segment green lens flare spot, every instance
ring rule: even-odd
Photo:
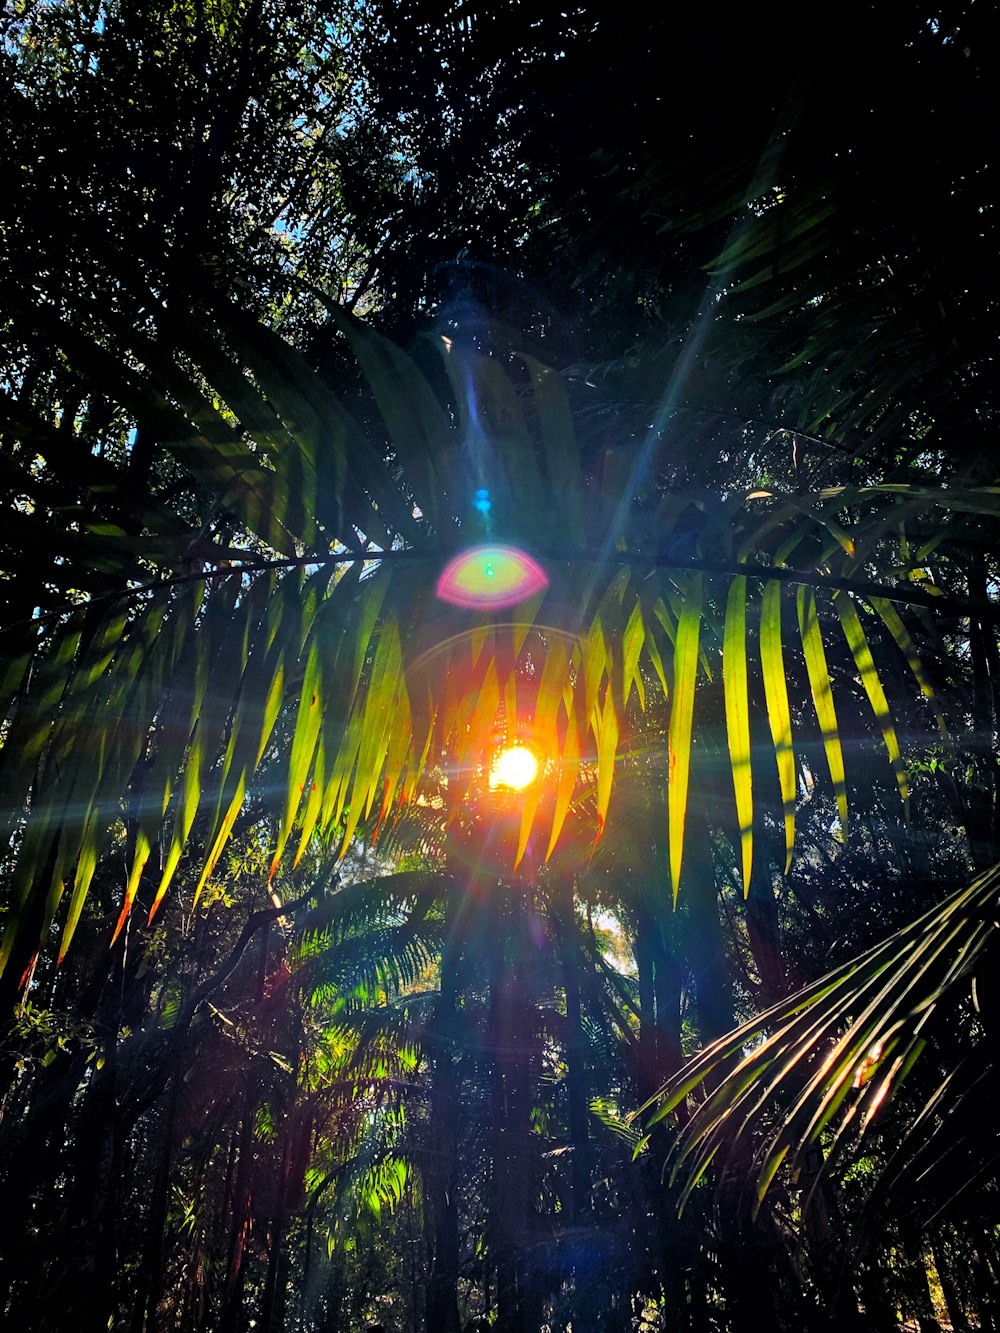
[[[548,578],[539,565],[523,551],[510,546],[481,546],[462,552],[450,561],[438,579],[435,593],[441,600],[472,609],[502,608],[518,604],[548,586]]]

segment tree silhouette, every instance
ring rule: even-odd
[[[390,1274],[365,1270],[355,1242],[380,1215],[403,1228],[429,1324],[456,1328],[471,1283],[511,1330],[568,1293],[572,1321],[627,1325],[637,1293],[667,1291],[678,1327],[705,1327],[716,1291],[732,1329],[751,1322],[747,1278],[784,1236],[808,1232],[812,1280],[829,1293],[837,1276],[817,1258],[837,1221],[809,1150],[845,1146],[854,1125],[880,1126],[890,1091],[913,1127],[875,1192],[940,1205],[948,1138],[977,1146],[969,1178],[990,1179],[977,1108],[994,1075],[988,1056],[997,787],[996,524],[1000,498],[983,447],[992,411],[981,285],[967,281],[994,226],[988,186],[950,158],[948,121],[987,103],[979,20],[896,11],[838,30],[821,67],[895,54],[934,99],[890,174],[894,190],[926,149],[929,194],[947,195],[960,236],[932,266],[941,219],[916,209],[905,226],[878,177],[899,125],[891,85],[877,88],[878,133],[865,143],[859,103],[829,128],[796,83],[787,131],[775,132],[771,90],[733,134],[734,107],[816,39],[797,20],[776,43],[754,15],[725,35],[757,53],[717,105],[702,97],[687,129],[684,79],[655,111],[663,71],[637,56],[634,101],[674,147],[617,137],[636,118],[629,97],[587,100],[580,72],[623,27],[603,5],[564,27],[546,10],[523,68],[503,65],[514,23],[435,7],[369,9],[368,90],[376,107],[410,23],[421,55],[395,92],[400,121],[339,114],[362,93],[321,9],[288,26],[267,5],[86,18],[76,7],[25,9],[7,30],[7,121],[30,120],[61,163],[44,169],[23,127],[10,140],[23,177],[6,224],[9,363],[2,404],[4,625],[0,626],[4,848],[0,991],[14,1151],[5,1170],[11,1254],[25,1251],[53,1185],[62,1227],[82,1239],[79,1290],[53,1284],[43,1314],[52,1327],[72,1300],[95,1328],[122,1306],[112,1244],[138,1219],[132,1324],[238,1327],[252,1298],[269,1326],[373,1317],[363,1298]],[[827,848],[880,836],[939,783],[938,829],[964,829],[977,881],[953,897],[928,887],[922,917],[867,953],[856,922],[832,972],[779,936],[776,882],[805,897]],[[552,309],[476,310],[488,253],[507,245],[537,283],[546,266],[600,304],[624,277],[621,322],[557,344],[587,357],[546,356]],[[325,857],[379,856],[411,817],[422,819],[421,887],[382,864],[312,905]],[[438,579],[458,559],[487,578],[513,549],[537,581],[513,604],[443,600]],[[497,204],[521,158],[509,217],[482,213],[457,304],[418,319],[478,202]],[[687,1116],[679,1147],[703,1237],[673,1222],[657,1170],[668,1149],[665,1107]],[[501,810],[483,792],[495,748],[506,738],[532,746],[542,776]],[[440,44],[482,98],[435,140]],[[442,150],[475,138],[485,115],[512,134],[488,181]],[[672,1074],[645,1152],[628,1165],[635,1132],[620,1115]],[[739,1240],[733,1182],[756,1171],[764,1199],[753,1242]],[[633,949],[634,978],[608,965],[593,917],[606,907]],[[583,122],[539,112],[544,81],[562,62]],[[794,1325],[807,1301],[789,1258],[773,1318]],[[531,1246],[555,1215],[564,1258],[529,1263]],[[27,1320],[34,1291],[8,1267],[9,1311]],[[718,1205],[696,1183],[732,1144]],[[589,170],[616,186],[584,227]],[[937,1231],[941,1286],[954,1279],[953,1233]],[[997,1249],[986,1204],[977,1243],[984,1274]],[[698,49],[705,19],[678,24],[678,50]],[[556,159],[575,136],[588,155],[562,176]],[[334,1258],[318,1278],[319,1227],[330,1226]],[[597,1252],[617,1257],[603,1286],[586,1267]],[[432,333],[402,349],[378,325]],[[899,1252],[922,1274],[918,1239],[900,1232]],[[228,1076],[217,1095],[194,1086],[211,1066]],[[413,990],[421,966],[439,974],[436,995]],[[126,146],[108,158],[102,107]],[[834,1064],[816,1068],[815,1036],[830,1040]],[[460,831],[469,841],[461,874],[448,859]],[[677,1064],[695,1041],[709,1044],[690,1070]],[[813,986],[789,998],[796,961]],[[765,1014],[725,1036],[758,998]],[[293,1276],[304,1304],[285,1308]]]

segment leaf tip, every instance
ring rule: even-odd
[[[126,898],[116,925],[114,931],[109,947],[113,948],[130,913],[132,903],[130,898]]]

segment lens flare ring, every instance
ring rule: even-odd
[[[548,586],[548,578],[540,566],[524,552],[514,547],[501,545],[483,545],[461,552],[448,563],[438,579],[435,592],[440,600],[469,609],[478,610],[509,607],[524,601]]]

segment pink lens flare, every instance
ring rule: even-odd
[[[439,599],[458,606],[478,610],[510,607],[524,601],[548,586],[548,579],[539,565],[524,552],[512,546],[477,546],[461,553],[450,561],[438,579],[435,592]]]

